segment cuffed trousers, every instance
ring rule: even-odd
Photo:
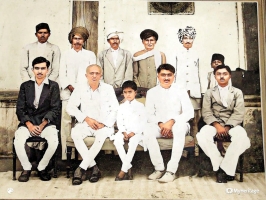
[[[40,171],[45,169],[56,150],[58,145],[58,131],[54,125],[52,125],[45,128],[44,129],[41,134],[40,137],[44,138],[47,140],[48,146],[43,157],[39,163],[37,169]],[[30,134],[29,130],[25,127],[19,127],[15,133],[15,137],[14,144],[17,156],[20,161],[22,166],[24,170],[31,170],[32,166],[30,162],[26,153],[25,146],[26,141],[29,137],[33,137]]]
[[[121,132],[117,132],[115,135],[114,144],[115,145],[118,152],[120,158],[123,164],[121,170],[127,173],[130,168],[132,167],[131,162],[133,158],[137,147],[139,143],[142,139],[142,135],[138,134],[135,135],[129,139],[128,148],[127,154],[124,148],[124,136]]]
[[[237,126],[229,130],[229,134],[231,137],[231,143],[228,148],[224,157],[222,157],[215,143],[214,142],[213,138],[216,134],[216,128],[212,126],[208,125],[205,125],[200,131],[197,135],[197,137],[198,143],[206,155],[210,158],[213,168],[214,171],[218,171],[219,167],[223,169],[226,173],[227,175],[234,176],[239,156],[247,149],[250,147],[250,140],[247,136],[247,134],[244,128],[240,126]]]
[[[164,170],[164,164],[162,156],[158,142],[155,138],[160,138],[162,137],[159,126],[157,124],[149,123],[148,123],[145,129],[144,134],[144,141],[149,151],[149,156],[150,154],[151,161],[155,168],[155,170],[162,171]],[[167,171],[174,173],[176,173],[178,167],[179,161],[182,155],[183,150],[185,141],[185,136],[186,134],[189,130],[189,125],[186,123],[177,122],[173,125],[172,129],[173,135],[173,144],[172,149],[171,158],[167,165]]]
[[[94,130],[90,127],[88,125],[81,123],[83,124],[76,124],[76,125],[71,131],[71,136],[74,142],[75,146],[82,158],[83,159],[80,165],[80,167],[86,170],[89,166],[89,168],[94,166],[95,164],[96,166],[95,158],[98,154],[101,149],[104,142],[106,138],[114,132],[114,128],[102,127],[104,128],[98,130]],[[93,144],[89,150],[88,148],[83,140],[83,139],[87,137],[95,137],[95,140]]]

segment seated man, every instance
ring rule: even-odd
[[[180,88],[175,84],[173,82],[175,78],[175,70],[173,66],[169,64],[162,64],[157,68],[158,78],[160,84],[151,89],[147,92],[146,103],[147,116],[148,120],[146,129],[144,131],[144,144],[148,148],[151,160],[156,170],[147,179],[154,180],[159,179],[158,182],[172,182],[175,178],[175,174],[177,170],[179,161],[181,157],[185,141],[185,136],[189,131],[189,124],[187,123],[194,115],[194,110],[186,90]],[[156,139],[162,137],[168,138],[173,137],[173,144],[171,158],[167,166],[166,172],[164,175],[164,164],[159,145]]]
[[[59,87],[57,83],[48,79],[47,76],[49,70],[50,62],[43,57],[37,57],[32,61],[33,70],[34,77],[30,78],[32,79],[21,84],[17,104],[16,112],[19,122],[18,129],[15,133],[15,139],[14,143],[17,155],[22,165],[23,169],[18,181],[23,182],[28,182],[32,166],[27,156],[25,149],[25,142],[29,137],[34,136],[45,138],[48,143],[48,147],[43,157],[39,163],[37,169],[41,180],[48,181],[52,178],[45,169],[56,150],[58,145],[58,132],[55,125],[60,112],[60,98]]]
[[[205,93],[203,101],[202,112],[203,119],[206,124],[197,135],[198,143],[207,156],[210,157],[213,168],[213,170],[217,172],[216,178],[218,183],[225,183],[228,181],[234,180],[234,177],[238,159],[243,152],[250,147],[250,141],[244,128],[240,126],[244,118],[244,100],[242,91],[228,84],[231,77],[231,70],[228,66],[220,65],[214,69],[215,78],[218,84],[218,85],[210,89]],[[214,142],[214,137],[221,139],[227,137],[231,137],[231,143],[226,152],[225,156],[222,157]]]
[[[111,136],[114,132],[114,128],[113,126],[116,120],[117,111],[119,106],[112,86],[108,84],[100,82],[102,74],[102,68],[95,64],[94,64],[87,67],[86,71],[87,83],[80,83],[75,89],[70,97],[66,110],[70,116],[75,116],[78,122],[71,131],[71,136],[75,144],[75,146],[83,159],[79,166],[75,171],[72,183],[74,185],[80,185],[82,182],[82,176],[85,174],[88,167],[93,169],[92,175],[89,179],[90,182],[97,182],[101,175],[94,159],[101,149],[106,138]],[[95,137],[95,141],[89,150],[83,140],[85,137]],[[77,108],[81,105],[80,109]]]

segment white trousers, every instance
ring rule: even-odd
[[[88,125],[79,123],[71,130],[71,136],[74,142],[75,146],[82,158],[83,159],[80,165],[80,167],[86,170],[89,166],[89,168],[94,166],[95,164],[96,166],[95,158],[98,154],[102,147],[105,140],[108,136],[109,134],[114,132],[114,128],[104,127],[103,128],[98,130],[94,130],[90,127]],[[89,150],[88,148],[83,140],[83,139],[87,137],[95,137],[95,140],[93,144]]]
[[[144,134],[144,141],[148,149],[152,164],[154,165],[155,169],[160,171],[164,170],[164,164],[160,149],[158,142],[155,138],[162,138],[158,124],[148,123],[145,129]],[[178,167],[179,161],[182,155],[183,150],[185,141],[185,136],[188,131],[189,131],[189,127],[187,123],[183,123],[177,122],[173,125],[172,129],[173,135],[173,144],[172,149],[171,158],[167,165],[167,171],[174,173],[176,173]]]
[[[119,132],[118,131],[115,135],[114,144],[115,145],[118,152],[120,158],[122,162],[122,167],[121,169],[122,171],[127,173],[130,168],[132,167],[131,162],[133,158],[137,147],[139,143],[142,139],[142,135],[138,134],[135,135],[129,139],[128,145],[128,149],[127,154],[124,148],[124,137],[123,133]]]
[[[215,143],[214,142],[213,138],[216,134],[216,130],[215,127],[209,125],[205,125],[200,131],[197,135],[197,137],[198,143],[206,155],[210,158],[213,168],[214,171],[218,171],[219,167],[223,169],[226,173],[227,175],[234,176],[239,156],[247,149],[250,147],[250,140],[247,136],[247,134],[244,128],[240,126],[237,126],[229,130],[229,134],[231,137],[231,143],[228,148],[224,157],[222,157]]]
[[[44,129],[41,134],[40,137],[44,138],[47,140],[48,146],[43,157],[39,163],[37,169],[40,171],[45,169],[56,150],[58,145],[58,131],[54,125],[52,125],[45,128]],[[29,130],[25,127],[19,127],[15,133],[15,140],[14,142],[16,153],[19,159],[24,170],[31,170],[32,166],[30,162],[26,153],[25,147],[25,143],[28,138],[31,137]]]
[[[66,141],[68,136],[70,135],[71,131],[71,120],[72,120],[70,115],[66,112],[66,108],[68,101],[69,100],[62,100],[62,109],[61,126],[61,132],[60,130],[61,137],[62,153],[62,159],[65,160],[66,160]]]

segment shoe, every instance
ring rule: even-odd
[[[43,170],[39,171],[38,169],[38,174],[41,180],[43,181],[47,181],[51,180],[51,176],[50,175],[46,170]]]
[[[101,179],[101,173],[97,165],[96,164],[93,168],[93,169],[90,179],[89,177],[89,181],[93,183],[98,181],[99,179],[100,177]]]
[[[133,174],[131,168],[128,170],[127,176],[128,174],[128,180],[133,180]]]
[[[174,181],[175,177],[175,174],[171,172],[167,171],[159,180],[158,178],[158,182],[163,183],[171,182]]]
[[[226,178],[227,181],[231,181],[235,180],[235,176],[233,176],[227,175]]]
[[[216,173],[216,182],[219,183],[227,183],[227,176],[225,172],[220,168],[219,169]]]
[[[31,170],[23,170],[21,174],[18,179],[19,182],[27,182],[29,179],[31,172]]]
[[[72,185],[78,185],[82,184],[82,177],[86,172],[86,170],[85,170],[80,167],[79,167],[75,170],[74,175],[72,181]]]
[[[149,175],[148,179],[151,180],[155,180],[161,178],[164,173],[165,172],[156,170],[150,175]]]

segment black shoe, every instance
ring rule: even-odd
[[[227,181],[231,181],[235,180],[235,176],[233,176],[227,175],[226,177]]]
[[[133,180],[133,176],[132,171],[133,170],[129,169],[127,175],[128,173],[128,180]]]
[[[18,179],[19,182],[27,182],[29,179],[31,172],[31,170],[23,170],[21,174]]]
[[[93,168],[93,169],[90,179],[89,177],[89,181],[93,183],[98,181],[99,179],[100,177],[101,179],[101,173],[97,165],[96,164]]]
[[[76,170],[75,169],[74,176],[72,180],[72,185],[78,185],[82,184],[82,177],[86,174],[86,170],[85,170],[80,167],[79,166]]]
[[[116,176],[115,181],[118,181],[129,180],[129,178],[128,173],[124,173],[124,176],[123,177],[119,177],[119,175],[120,173]],[[131,178],[131,180],[132,180],[132,179]]]
[[[219,183],[227,183],[227,176],[225,172],[220,168],[219,169],[216,173],[216,182]]]
[[[47,181],[51,180],[51,176],[50,175],[46,170],[43,170],[39,171],[38,169],[38,174],[41,180],[43,181]]]

